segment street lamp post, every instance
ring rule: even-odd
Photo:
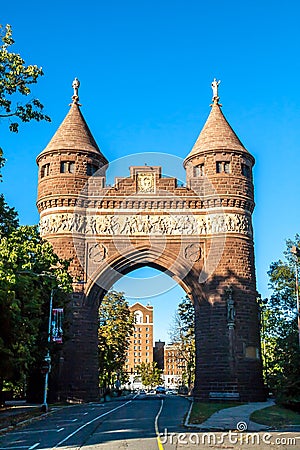
[[[44,359],[46,368],[45,375],[44,390],[43,401],[42,408],[41,406],[42,411],[47,412],[48,410],[47,396],[48,392],[48,387],[49,373],[51,369],[51,363],[50,346],[49,348],[51,341],[51,323],[52,317],[53,297],[54,289],[51,289],[50,300],[49,309],[48,330],[48,334],[47,338],[48,346],[47,353]]]
[[[298,337],[299,349],[300,347],[300,314],[299,289],[298,269],[298,257],[300,257],[300,250],[297,246],[292,246],[291,251],[291,252],[294,256],[295,262],[295,284],[296,294],[297,308],[297,312],[298,332]]]
[[[43,397],[43,403],[41,407],[41,411],[47,412],[48,410],[47,396],[48,392],[48,387],[49,373],[51,369],[51,357],[50,353],[51,333],[51,328],[53,301],[54,290],[52,287],[50,295],[49,313],[48,322],[48,331],[47,340],[48,346],[47,353],[44,359],[44,365],[43,369],[45,374],[44,388]],[[42,277],[55,278],[53,274],[47,273],[36,273],[29,270],[24,270],[17,273],[23,274],[27,274],[32,275],[38,277]]]

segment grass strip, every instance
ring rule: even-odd
[[[189,422],[194,424],[198,424],[203,423],[207,419],[213,414],[218,411],[224,409],[243,405],[245,403],[237,402],[232,402],[228,401],[226,402],[194,402],[191,413]]]
[[[253,412],[250,417],[250,420],[260,424],[270,426],[275,428],[279,427],[283,427],[293,425],[300,425],[300,414],[296,412],[283,407],[278,405],[275,405]]]

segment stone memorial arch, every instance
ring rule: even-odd
[[[212,81],[213,97],[209,116],[191,151],[185,158],[186,186],[181,186],[176,178],[163,176],[161,166],[131,166],[127,177],[117,178],[113,187],[106,184],[106,171],[109,165],[94,139],[81,112],[78,95],[79,81],[75,79],[73,85],[74,93],[70,110],[50,142],[37,158],[39,172],[37,205],[40,215],[40,232],[52,245],[58,256],[71,260],[71,273],[74,278],[74,291],[70,298],[70,338],[64,345],[59,384],[60,398],[78,398],[89,401],[98,399],[97,312],[103,296],[120,277],[140,267],[149,266],[164,272],[176,280],[193,302],[195,310],[196,374],[194,395],[198,400],[222,395],[248,401],[264,400],[259,332],[259,324],[253,247],[252,214],[254,206],[252,171],[254,159],[241,142],[223,115],[218,95],[218,81]]]

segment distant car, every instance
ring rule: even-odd
[[[151,390],[146,394],[149,395],[156,395],[156,391],[155,390]]]
[[[145,390],[141,390],[140,389],[139,394],[146,394],[146,391]]]
[[[166,390],[164,386],[157,386],[155,390],[157,394],[165,394],[166,392]]]
[[[171,389],[167,389],[166,391],[166,395],[176,395],[177,393],[177,391]]]

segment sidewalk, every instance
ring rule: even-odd
[[[40,416],[40,405],[34,404],[29,404],[24,401],[7,401],[4,408],[0,408],[0,432],[7,429],[7,428],[12,427],[21,422],[32,419],[36,415]]]
[[[250,421],[250,417],[253,412],[257,410],[272,406],[276,403],[272,399],[265,402],[254,402],[239,406],[223,409],[215,413],[201,424],[189,424],[190,410],[185,423],[185,426],[191,428],[195,428],[201,431],[213,430],[215,431],[219,430],[260,431],[269,429],[270,427]]]

